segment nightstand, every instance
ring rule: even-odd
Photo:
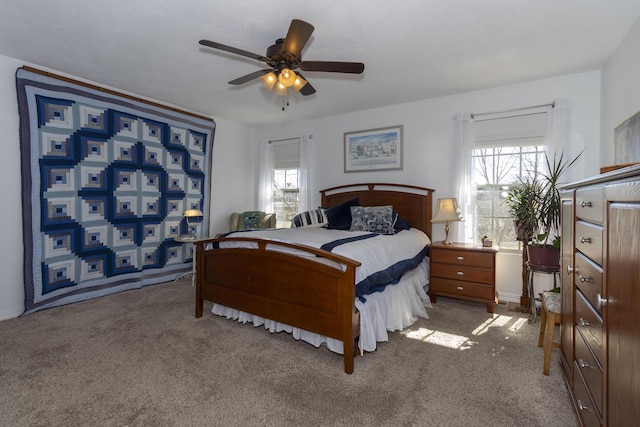
[[[430,284],[429,295],[432,303],[436,302],[437,296],[441,296],[461,299],[483,303],[487,305],[487,312],[492,313],[497,302],[495,290],[495,271],[496,247],[484,247],[480,245],[459,243],[446,244],[435,242],[430,245]]]
[[[192,286],[196,285],[195,284],[196,276],[196,267],[195,252],[194,250],[192,265],[192,271],[183,274],[177,277],[174,282],[185,277],[191,276],[192,282]],[[185,244],[185,250],[187,250],[189,244],[194,244],[198,239],[194,236],[184,235],[173,238],[177,242]]]

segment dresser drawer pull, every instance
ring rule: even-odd
[[[464,260],[464,257],[462,256],[457,256],[457,260],[461,260],[460,261]]]
[[[597,294],[597,303],[598,307],[605,307],[607,303],[607,299],[602,298],[600,294]]]
[[[585,208],[586,207],[592,207],[592,202],[588,201],[582,201],[581,203],[581,207]]]
[[[591,364],[586,361],[582,359],[581,358],[578,362],[579,366],[582,368],[592,368]]]
[[[587,411],[589,410],[589,407],[583,402],[579,399],[578,400],[578,407],[580,410]]]
[[[456,289],[461,291],[465,289],[461,286],[458,286]]]
[[[583,276],[581,275],[579,275],[579,278],[580,282],[591,282],[592,280],[592,278]]]
[[[586,327],[590,326],[590,322],[582,318],[580,318],[578,322],[579,322],[580,326]]]
[[[567,274],[569,275],[575,271],[575,268],[569,265],[567,267]]]
[[[580,241],[582,244],[588,243],[591,243],[592,241],[593,240],[589,237],[582,237],[581,236]]]
[[[459,271],[455,273],[458,274],[456,275],[463,276],[464,274],[464,272],[460,271]]]

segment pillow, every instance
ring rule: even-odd
[[[350,207],[359,205],[359,198],[355,198],[342,204],[326,209],[326,213],[328,221],[327,229],[349,230],[351,226],[351,214]]]
[[[394,229],[396,232],[402,230],[408,230],[412,227],[411,226],[407,220],[401,217],[398,213],[394,211],[393,213],[393,217],[395,222],[394,225]]]
[[[247,211],[242,214],[242,229],[246,230],[257,229],[261,229],[260,211]]]
[[[301,228],[303,227],[314,228],[322,227],[328,224],[328,220],[325,208],[319,208],[319,209],[303,212],[296,215],[291,221],[291,228]]]
[[[350,231],[366,231],[381,234],[394,234],[394,222],[393,207],[390,205],[388,206],[365,207],[355,206],[350,208],[351,212],[352,220]]]

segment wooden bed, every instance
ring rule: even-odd
[[[244,237],[215,238],[196,242],[196,317],[201,317],[205,300],[313,332],[342,341],[345,372],[351,374],[354,368],[355,343],[359,333],[359,315],[355,307],[355,272],[360,263],[327,251],[297,244]],[[414,227],[420,229],[431,237],[432,195],[434,190],[422,187],[393,184],[372,183],[340,186],[321,190],[321,205],[326,208],[339,205],[357,197],[361,206],[393,205],[395,210]],[[218,243],[233,241],[249,243],[252,247],[218,248]],[[277,247],[294,248],[314,256],[298,256],[278,251]]]

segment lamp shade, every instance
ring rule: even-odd
[[[307,81],[300,76],[296,74],[296,77],[293,86],[295,90],[295,91],[299,91],[301,88],[307,84]]]
[[[294,85],[297,75],[291,70],[287,68],[284,68],[279,74],[278,79],[279,83],[286,87],[290,87]]]
[[[189,209],[184,212],[183,216],[188,218],[199,217],[203,216],[203,212],[197,209]]]
[[[437,223],[456,221],[464,220],[458,207],[456,198],[443,198],[437,200],[436,212],[434,216],[430,222]]]
[[[260,78],[261,80],[269,90],[272,90],[277,80],[277,75],[273,72],[268,72],[270,73],[264,75]]]

